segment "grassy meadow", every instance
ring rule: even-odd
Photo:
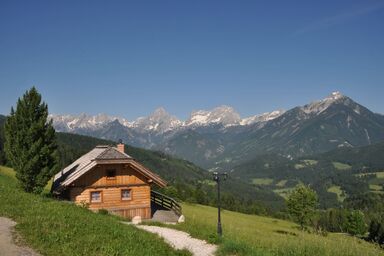
[[[343,191],[340,186],[334,186],[336,185],[329,187],[327,190],[328,192],[336,194],[337,196],[338,201],[342,202],[344,201],[346,197],[344,192]]]
[[[345,234],[331,233],[325,236],[300,231],[297,224],[288,221],[253,215],[248,215],[224,210],[222,213],[222,222],[224,235],[221,241],[216,235],[217,209],[212,207],[192,204],[183,204],[183,213],[186,217],[186,222],[175,227],[176,228],[186,231],[195,237],[202,238],[214,243],[220,243],[218,255],[309,255],[313,256],[350,255],[354,256],[369,255],[375,256],[384,255],[384,251],[375,245]]]
[[[175,251],[162,240],[155,235],[139,230],[132,226],[121,224],[119,217],[98,214],[66,202],[61,202],[42,196],[28,194],[23,192],[19,189],[15,180],[13,170],[5,167],[0,167],[0,216],[5,216],[14,220],[19,224],[15,227],[27,244],[43,255],[191,255],[186,251]],[[200,238],[219,245],[218,255],[310,255],[316,256],[345,255],[358,256],[365,255],[384,256],[384,251],[375,245],[345,234],[330,233],[326,236],[318,235],[300,231],[297,224],[287,221],[260,216],[243,214],[224,210],[222,214],[222,222],[224,235],[221,239],[216,235],[217,209],[212,207],[200,205],[183,203],[183,213],[186,217],[186,222],[178,225],[169,225],[169,227],[186,231],[194,237]]]
[[[252,180],[252,184],[257,185],[269,185],[273,183],[273,179],[267,178],[255,178]]]
[[[42,196],[30,194],[21,191],[14,178],[14,173],[10,168],[0,167],[0,216],[8,217],[17,222],[16,229],[21,236],[26,244],[34,249],[42,255],[109,255],[117,256],[120,255],[191,255],[186,251],[177,251],[172,248],[156,235],[138,229],[133,226],[122,224],[117,216],[103,215],[95,213],[88,210],[67,202],[62,202]]]
[[[336,162],[332,162],[333,166],[338,170],[349,170],[351,169],[351,165],[345,164],[346,163]]]

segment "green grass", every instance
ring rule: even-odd
[[[282,197],[286,199],[287,199],[287,198],[289,194],[294,188],[283,188],[281,189],[274,189],[273,191]]]
[[[212,180],[205,179],[206,180],[204,180],[200,183],[206,184],[204,185],[215,186],[216,184],[216,182]]]
[[[351,166],[347,164],[339,162],[332,162],[333,166],[338,170],[350,170],[351,168]]]
[[[16,180],[16,172],[11,168],[4,166],[0,166],[0,173],[1,173],[12,178],[15,178]],[[54,178],[50,179],[44,189],[43,193],[47,194],[50,193],[51,188],[53,180],[53,179]]]
[[[301,161],[307,165],[314,166],[312,165],[317,165],[318,161],[317,160],[305,159],[307,160],[303,160]]]
[[[219,240],[216,233],[217,209],[212,207],[189,204],[183,204],[183,212],[186,217],[186,222],[179,225],[169,227],[180,229],[186,231],[194,237],[196,237],[220,244],[218,255],[305,255],[312,256],[349,255],[353,256],[370,255],[374,256],[384,255],[384,251],[372,244],[360,239],[344,234],[329,233],[328,236],[323,236],[300,231],[297,225],[291,222],[287,221],[253,215],[248,215],[224,210],[222,213],[223,239]]]
[[[303,164],[296,164],[295,163],[294,168],[298,170],[301,169],[305,168],[306,166]]]
[[[114,216],[97,214],[69,203],[61,202],[44,197],[25,193],[19,190],[10,170],[0,167],[0,216],[5,216],[11,218],[17,222],[16,230],[21,234],[27,244],[43,255],[191,255],[185,251],[176,251],[171,248],[155,235],[139,230],[132,226],[121,224],[120,219]],[[337,255],[343,256],[348,255],[354,256],[367,255],[384,256],[384,251],[374,245],[357,238],[342,234],[329,234],[325,237],[300,231],[297,225],[291,222],[265,217],[243,214],[226,210],[222,212],[223,238],[219,239],[216,233],[217,209],[212,207],[189,204],[183,204],[183,213],[186,217],[186,223],[170,227],[186,231],[194,237],[200,238],[219,245],[218,255],[299,255],[324,256]]]
[[[305,168],[305,167],[317,165],[318,161],[317,160],[305,159],[306,160],[301,160],[300,163],[296,163],[294,166],[294,168],[298,170],[301,169]]]
[[[0,172],[0,216],[8,217],[17,222],[16,230],[22,237],[25,243],[33,248],[42,255],[129,255],[191,255],[187,251],[175,251],[161,239],[155,235],[138,229],[133,226],[122,224],[119,218],[115,216],[98,214],[70,203],[62,202],[38,195],[29,194],[21,191],[13,177],[12,172],[7,168],[1,167]]]
[[[379,191],[380,191],[384,188],[380,185],[370,184],[369,187],[370,190]]]
[[[0,166],[0,173],[10,177],[15,178],[15,174],[16,174],[14,170],[10,168],[4,166]]]
[[[266,178],[255,178],[253,179],[252,180],[252,184],[257,185],[268,185],[272,184],[273,180],[274,179]]]
[[[286,185],[287,181],[288,180],[280,180],[277,184],[276,182],[276,186],[280,187],[284,187]]]
[[[337,196],[337,198],[339,202],[343,202],[344,201],[346,197],[344,192],[341,188],[340,186],[332,186],[328,188],[327,191],[331,193],[335,193]]]
[[[370,175],[375,175],[376,177],[376,178],[380,179],[384,179],[384,172],[370,172],[368,173],[362,173],[354,174],[355,177],[359,177],[360,178]]]

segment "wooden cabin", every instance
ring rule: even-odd
[[[59,197],[70,200],[80,205],[86,205],[92,210],[106,209],[111,213],[120,215],[127,218],[131,218],[139,216],[143,219],[147,219],[151,218],[151,188],[154,184],[160,187],[166,187],[166,182],[153,172],[146,168],[124,152],[124,144],[118,144],[117,148],[109,146],[98,146],[72,163],[54,176],[54,181],[52,187],[52,192]]]

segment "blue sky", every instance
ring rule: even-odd
[[[384,0],[282,1],[112,1],[2,1],[0,3],[0,113],[8,114],[11,107],[24,92],[34,84],[41,92],[52,113],[104,113],[121,116],[131,119],[148,114],[161,105],[169,112],[184,120],[192,110],[207,109],[224,104],[233,106],[243,117],[280,108],[286,109],[325,97],[333,91],[338,90],[376,112],[384,113]]]

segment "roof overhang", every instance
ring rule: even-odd
[[[61,191],[66,187],[71,185],[75,181],[83,175],[85,174],[93,168],[99,165],[114,164],[125,164],[130,166],[134,170],[146,177],[150,183],[154,183],[160,187],[166,187],[167,185],[166,181],[165,181],[156,174],[139,163],[132,159],[98,159],[90,161],[90,163],[71,175],[58,186],[54,191]]]

